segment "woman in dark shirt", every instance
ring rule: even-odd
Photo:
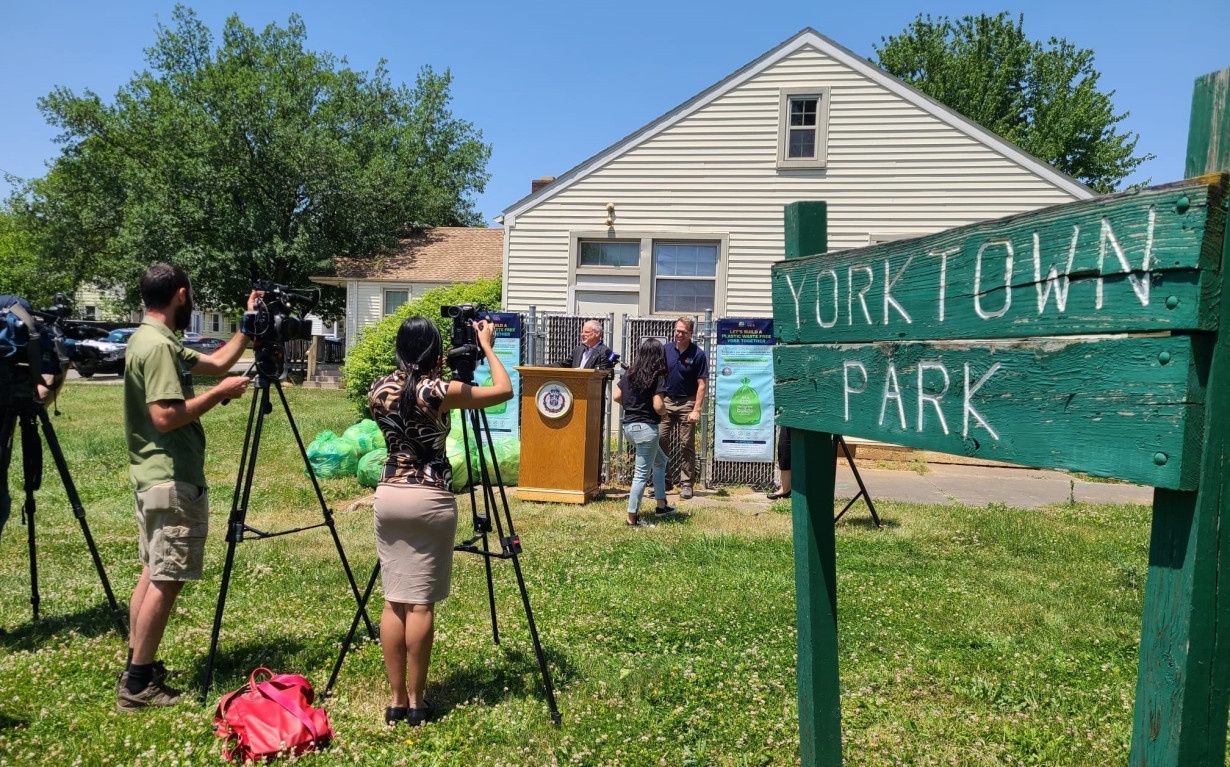
[[[396,372],[374,381],[368,396],[372,412],[386,440],[388,455],[374,501],[376,539],[386,601],[380,623],[382,651],[393,698],[385,713],[385,723],[419,725],[432,713],[424,695],[434,633],[434,604],[449,595],[453,547],[457,523],[457,505],[450,488],[451,468],[444,446],[450,429],[450,410],[485,408],[511,399],[512,389],[508,374],[492,350],[494,326],[481,320],[475,324],[479,344],[491,369],[492,386],[479,387],[441,379],[442,337],[434,322],[416,315],[404,321],[396,338]]]
[[[665,490],[665,472],[667,457],[659,445],[659,423],[665,411],[664,393],[666,388],[665,375],[667,371],[665,354],[661,341],[653,337],[643,340],[629,369],[619,380],[613,396],[614,400],[622,406],[622,425],[625,434],[635,450],[635,466],[627,510],[627,525],[645,527],[653,526],[639,516],[639,506],[645,487],[651,476],[657,505],[655,516],[665,517],[675,513],[675,509],[667,505]]]

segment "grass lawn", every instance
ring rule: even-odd
[[[493,647],[482,560],[458,553],[451,597],[438,608],[436,645],[428,692],[443,716],[418,730],[384,728],[381,717],[388,698],[378,645],[364,638],[347,659],[329,706],[339,742],[305,764],[422,765],[773,765],[798,763],[793,567],[789,508],[692,507],[694,513],[648,530],[623,527],[624,502],[613,500],[575,507],[511,501],[524,548],[521,560],[564,722],[552,726],[510,562],[493,562],[502,645]],[[845,763],[852,765],[1098,765],[1127,763],[1150,518],[1145,507],[1073,506],[1036,511],[880,503],[883,532],[855,520],[837,529]],[[50,457],[36,498],[41,620],[32,623],[17,451],[14,461],[14,514],[0,540],[0,765],[217,764],[220,744],[211,734],[213,706],[257,665],[304,674],[323,690],[355,606],[329,534],[323,529],[239,544],[209,703],[123,716],[114,712],[114,686],[126,652]],[[72,383],[53,420],[116,595],[125,604],[139,571],[121,422],[120,387]],[[223,538],[250,401],[245,399],[206,415],[213,517],[204,580],[185,587],[160,655],[189,688],[200,686],[226,550]],[[262,442],[247,523],[269,531],[319,522],[322,515],[276,397]],[[351,478],[321,483],[360,586],[366,583],[375,557],[370,506],[353,503],[368,493]],[[326,427],[340,433],[354,418],[342,392],[295,389],[286,392],[305,442]],[[470,530],[466,499],[460,533]]]

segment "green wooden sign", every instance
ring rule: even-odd
[[[1225,173],[1074,203],[908,241],[827,254],[827,208],[823,202],[794,203],[785,209],[786,261],[773,267],[776,396],[782,425],[791,426],[801,762],[806,767],[842,764],[834,510],[835,434],[862,436],[915,447],[1121,478],[1155,486],[1130,762],[1131,767],[1224,767],[1230,698],[1230,320],[1230,242],[1225,235],[1229,178]],[[1189,137],[1187,175],[1230,170],[1230,72],[1229,68],[1196,80]]]
[[[1221,284],[1216,278],[1221,236],[1225,228],[1224,187],[1210,177],[1053,207],[1005,219],[963,227],[927,237],[782,262],[773,266],[772,289],[776,334],[782,343],[825,343],[1008,337],[1211,329]]]
[[[789,403],[778,422],[788,427],[876,439],[898,445],[1001,461],[1074,470],[1173,489],[1194,489],[1198,480],[1204,391],[1198,375],[1197,357],[1208,355],[1185,336],[1093,340],[1045,339],[1026,341],[869,344],[782,346],[775,351],[776,401]]]

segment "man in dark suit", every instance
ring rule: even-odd
[[[589,320],[584,323],[581,333],[581,342],[572,353],[571,358],[561,363],[563,367],[609,370],[614,368],[610,349],[602,340],[602,324],[596,320]]]

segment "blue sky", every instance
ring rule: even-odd
[[[1025,17],[1025,32],[1031,39],[1063,38],[1094,51],[1103,90],[1114,90],[1115,109],[1132,113],[1120,128],[1141,134],[1137,152],[1158,155],[1127,181],[1169,182],[1182,177],[1192,86],[1195,77],[1230,65],[1230,2],[1223,0],[1019,2],[1012,6],[971,2],[876,0],[857,4],[785,0],[613,2],[559,1],[367,2],[199,0],[190,4],[217,36],[226,17],[236,12],[248,26],[284,25],[290,13],[299,13],[307,25],[310,47],[346,57],[352,69],[369,70],[383,57],[394,81],[411,82],[422,65],[453,71],[454,114],[475,124],[493,146],[488,187],[477,203],[487,222],[529,192],[532,178],[560,174],[695,95],[808,26],[860,55],[871,57],[882,37],[900,33],[920,11],[952,17],[1005,10]],[[147,0],[101,3],[96,0],[0,1],[0,169],[22,177],[39,176],[59,149],[35,102],[61,84],[77,92],[89,88],[107,100],[144,65],[144,49],[153,42],[157,21],[169,22],[173,1]]]

